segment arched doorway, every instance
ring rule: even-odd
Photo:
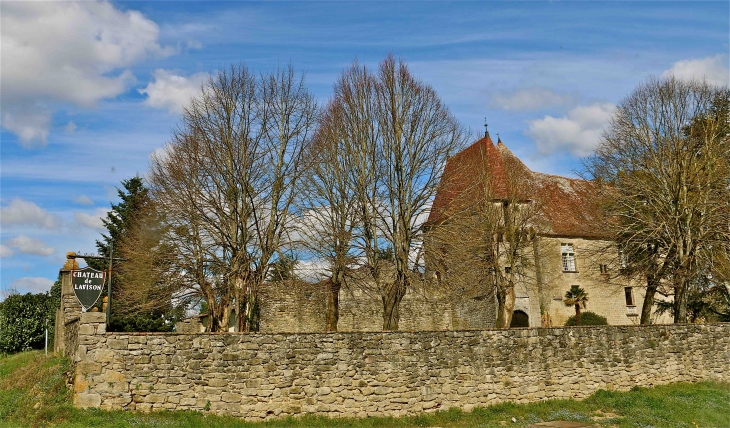
[[[513,312],[511,323],[509,328],[529,327],[529,317],[525,311],[517,310]]]

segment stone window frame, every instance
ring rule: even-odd
[[[574,247],[572,243],[561,243],[561,257],[562,271],[570,273],[577,272],[576,266],[575,255]]]
[[[629,286],[624,288],[626,306],[629,307],[634,307],[636,306],[634,297],[633,292],[633,287]]]

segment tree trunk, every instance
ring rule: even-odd
[[[575,306],[576,316],[576,325],[578,326],[582,325],[582,321],[581,318],[582,316],[581,311],[580,304],[576,304]]]
[[[326,332],[336,332],[339,318],[339,295],[341,287],[340,280],[333,277],[327,285],[327,298],[326,321]]]
[[[496,328],[507,329],[510,327],[512,317],[514,310],[515,300],[514,287],[512,282],[510,281],[506,287],[498,287],[497,292],[497,303],[498,303]]]
[[[243,314],[244,320],[242,332],[255,332],[259,331],[259,323],[260,321],[259,316],[258,295],[253,290],[249,289],[246,294],[244,301],[244,309]]]
[[[651,275],[647,277],[647,288],[645,296],[642,307],[641,317],[640,320],[640,324],[650,324],[651,320],[651,312],[654,302],[655,298],[655,294],[657,290],[657,282],[654,276]]]
[[[540,241],[539,237],[536,235],[532,243],[533,249],[534,260],[535,278],[538,290],[538,295],[541,319],[541,328],[548,328],[552,327],[552,323],[549,311],[550,305],[550,296],[546,286],[543,281],[541,264]]]
[[[220,306],[220,323],[219,327],[221,332],[228,332],[229,327],[230,315],[231,310],[230,305],[226,302],[222,302]]]
[[[394,282],[383,286],[383,290],[382,299],[384,312],[383,313],[383,330],[388,331],[394,331],[398,330],[399,318],[399,308],[402,300],[406,293],[408,282],[406,277],[398,277]]]
[[[216,332],[220,331],[220,308],[218,302],[215,301],[215,297],[211,289],[209,292],[205,292],[205,297],[208,308],[208,326],[209,332]]]
[[[674,314],[674,323],[687,323],[687,298],[686,293],[687,289],[686,282],[680,279],[680,284],[675,285],[674,306],[673,304]]]

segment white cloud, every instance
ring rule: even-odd
[[[10,247],[0,244],[0,258],[4,258],[13,256],[14,254],[13,250]]]
[[[159,26],[135,10],[121,11],[108,1],[70,2],[3,2],[0,16],[3,60],[1,77],[3,114],[2,126],[18,135],[25,146],[45,144],[51,121],[48,106],[63,102],[84,107],[94,106],[100,99],[113,98],[126,91],[135,80],[128,67],[150,56],[165,56],[173,53],[174,49],[158,45]]]
[[[105,208],[99,208],[93,213],[95,214],[91,214],[80,212],[75,212],[74,217],[77,223],[83,226],[99,230],[106,230],[106,229],[102,221],[102,218],[106,217],[106,214],[109,210]]]
[[[22,145],[27,148],[45,145],[49,131],[51,120],[51,113],[43,108],[36,110],[23,108],[15,111],[7,112],[2,115],[2,126],[18,136]]]
[[[497,93],[492,97],[491,104],[496,107],[509,111],[527,111],[568,104],[574,101],[577,97],[570,95],[561,95],[547,89],[539,87],[529,87],[510,92],[503,92]]]
[[[550,154],[562,151],[568,151],[577,156],[586,156],[592,153],[598,145],[603,129],[610,121],[615,105],[610,103],[597,103],[589,106],[579,106],[570,110],[567,115],[559,118],[549,116],[528,122],[529,128],[526,132],[535,142],[539,152],[543,154]]]
[[[54,248],[48,246],[41,240],[23,235],[20,235],[16,237],[6,241],[6,243],[9,248],[17,249],[20,253],[41,256],[48,256],[54,253]]]
[[[64,130],[68,133],[74,133],[77,128],[77,125],[72,121],[70,121],[64,128]]]
[[[149,83],[145,88],[139,90],[140,93],[145,94],[149,97],[145,100],[145,104],[155,108],[164,109],[171,113],[181,114],[184,108],[190,101],[201,89],[201,84],[209,78],[210,74],[202,72],[194,74],[186,77],[163,69],[157,69],[154,73],[154,81]]]
[[[21,295],[27,292],[36,293],[44,293],[50,290],[55,281],[46,278],[38,277],[24,277],[14,280],[9,288],[12,290],[17,290]]]
[[[170,150],[169,146],[164,146],[156,149],[149,154],[150,161],[155,161],[164,162],[168,160],[170,154]]]
[[[50,229],[56,229],[60,227],[61,223],[60,219],[56,216],[47,212],[32,202],[23,200],[15,197],[10,204],[0,208],[0,222],[3,226],[20,225],[25,225],[38,226]]]
[[[312,259],[310,260],[298,260],[294,268],[294,273],[301,279],[312,282],[317,282],[323,280],[328,275],[328,262],[324,259]]]
[[[729,71],[727,63],[728,61],[728,56],[723,54],[719,54],[715,56],[699,59],[692,59],[675,62],[671,68],[662,73],[662,77],[666,77],[673,75],[680,79],[706,79],[709,83],[722,86],[727,86],[729,82],[728,79]]]
[[[74,202],[81,205],[93,205],[93,201],[88,197],[87,196],[82,194],[74,198]]]

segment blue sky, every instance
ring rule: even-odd
[[[580,157],[591,154],[615,104],[650,76],[704,77],[716,84],[728,84],[729,2],[251,2],[137,1],[133,2],[0,2],[0,97],[2,125],[0,136],[0,291],[41,292],[49,289],[68,251],[93,252],[101,230],[100,218],[116,198],[115,187],[125,178],[146,173],[150,154],[163,146],[178,121],[181,108],[208,74],[233,62],[245,62],[251,69],[265,71],[291,62],[297,70],[306,71],[309,88],[324,103],[338,74],[356,58],[373,67],[389,52],[406,60],[416,76],[434,87],[459,120],[480,134],[486,116],[492,136],[497,134],[532,170],[574,176]]]

